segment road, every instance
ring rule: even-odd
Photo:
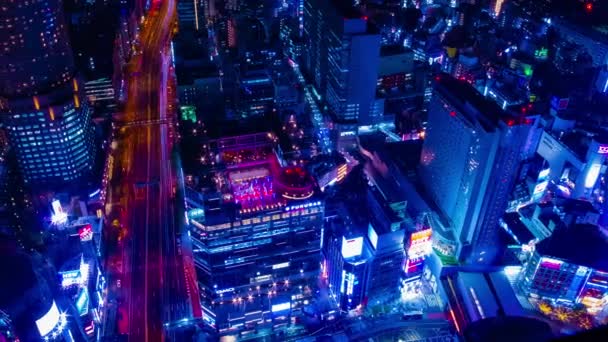
[[[125,212],[122,224],[126,226],[127,234],[125,246],[127,250],[121,288],[125,291],[120,310],[127,317],[117,325],[124,326],[130,341],[152,341],[175,340],[173,332],[168,335],[164,325],[177,320],[190,320],[200,314],[198,294],[192,281],[186,274],[181,251],[182,225],[178,224],[186,218],[176,205],[177,179],[178,173],[173,151],[174,143],[173,134],[175,118],[172,111],[175,90],[170,49],[176,12],[176,0],[154,0],[141,29],[138,42],[139,50],[130,63],[128,82],[128,98],[125,108],[125,120],[122,124],[118,140],[117,175],[113,183],[117,189],[110,192],[120,198],[110,199],[110,203],[119,201]]]

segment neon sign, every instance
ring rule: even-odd
[[[287,303],[282,303],[274,305],[272,305],[271,310],[273,312],[277,312],[290,310],[291,308],[291,303],[289,302],[285,302]]]
[[[410,239],[410,245],[408,251],[408,262],[413,260],[420,259],[428,255],[432,252],[432,243],[431,239],[432,233],[432,229],[428,228],[417,232],[412,233]]]
[[[599,146],[597,153],[602,154],[608,154],[608,145],[603,145]]]
[[[88,241],[92,240],[93,236],[92,226],[89,224],[88,224],[80,228],[79,229],[79,234],[78,232],[81,241]]]
[[[272,266],[272,269],[277,269],[286,268],[290,266],[290,262],[283,262],[285,263],[276,264]]]
[[[216,291],[217,294],[221,294],[229,292],[234,292],[235,289],[233,288],[226,288],[228,289],[224,289]]]

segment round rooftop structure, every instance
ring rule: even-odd
[[[315,183],[313,178],[304,168],[297,166],[289,166],[281,169],[278,176],[275,180],[276,186],[282,197],[289,200],[302,200],[307,199],[313,196]]]

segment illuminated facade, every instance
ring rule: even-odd
[[[93,127],[91,123],[91,110],[81,91],[77,89],[77,79],[51,93],[15,100],[9,100],[3,119],[8,129],[11,143],[16,152],[20,168],[26,182],[32,184],[56,182],[62,184],[76,180],[88,173],[92,166],[93,160]]]
[[[221,167],[214,174],[216,190],[204,193],[201,198],[197,195],[189,196],[190,211],[188,215],[199,284],[207,323],[213,325],[222,333],[240,329],[247,329],[260,324],[275,324],[299,313],[301,309],[312,297],[319,274],[320,258],[320,243],[324,214],[324,203],[318,196],[315,182],[306,171],[298,167],[281,168],[271,145],[264,142],[267,134],[221,139],[217,143]]]
[[[341,234],[339,229],[331,229],[323,243],[323,275],[329,286],[331,295],[342,310],[348,311],[356,309],[367,304],[368,298],[369,282],[371,269],[372,255],[373,251],[369,242],[364,235],[359,235],[356,231],[348,232]]]
[[[432,253],[432,228],[424,228],[424,229],[411,233],[408,240],[404,270],[407,276],[411,275],[420,274],[423,268],[425,258]]]
[[[399,294],[398,288],[402,282],[416,279],[420,277],[424,260],[431,251],[431,229],[423,229],[416,231],[416,227],[406,211],[407,201],[404,196],[404,188],[384,179],[380,175],[367,174],[373,185],[368,188],[365,204],[370,215],[368,224],[355,223],[358,208],[344,205],[339,206],[339,219],[332,220],[325,231],[322,249],[324,259],[322,273],[329,286],[331,294],[342,310],[348,311],[364,307],[369,303],[385,302],[395,299]],[[417,211],[412,207],[411,212]]]
[[[588,312],[592,314],[599,313],[608,306],[608,265],[604,257],[607,246],[606,239],[595,225],[579,224],[570,227],[556,230],[553,235],[538,243],[530,259],[521,272],[517,285],[520,292],[530,298],[538,300],[545,299],[569,306],[580,303],[586,307]],[[581,246],[579,250],[572,246]]]
[[[535,121],[523,113],[506,113],[492,101],[487,100],[466,82],[457,80],[448,76],[442,75],[436,77],[434,98],[429,107],[429,122],[421,156],[420,174],[426,190],[442,212],[451,221],[456,245],[456,256],[478,263],[491,262],[498,251],[498,221],[507,207],[509,195],[518,172],[522,148],[527,143],[531,125]]]
[[[26,2],[10,1],[0,8],[0,45],[4,52],[0,57],[0,112],[9,134],[11,145],[15,149],[21,171],[26,182],[32,184],[52,182],[64,183],[76,180],[91,169],[93,154],[93,129],[91,125],[91,113],[78,79],[74,77],[74,64],[63,16],[61,0],[34,0]]]

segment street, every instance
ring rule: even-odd
[[[108,193],[119,198],[109,198],[110,203],[119,202],[125,206],[121,224],[127,228],[126,242],[121,244],[126,251],[120,290],[123,294],[118,311],[126,316],[118,324],[120,333],[128,333],[129,341],[161,341],[173,337],[164,329],[175,321],[190,321],[194,318],[201,318],[197,292],[182,260],[182,238],[180,220],[184,220],[183,209],[176,207],[177,179],[178,174],[173,151],[174,144],[173,137],[174,116],[170,106],[174,101],[170,88],[174,86],[170,48],[176,12],[176,0],[154,0],[142,26],[139,37],[139,49],[130,64],[130,73],[128,79],[128,99],[125,109],[126,121],[122,123],[118,140],[116,169],[120,170],[111,185],[116,188]]]

